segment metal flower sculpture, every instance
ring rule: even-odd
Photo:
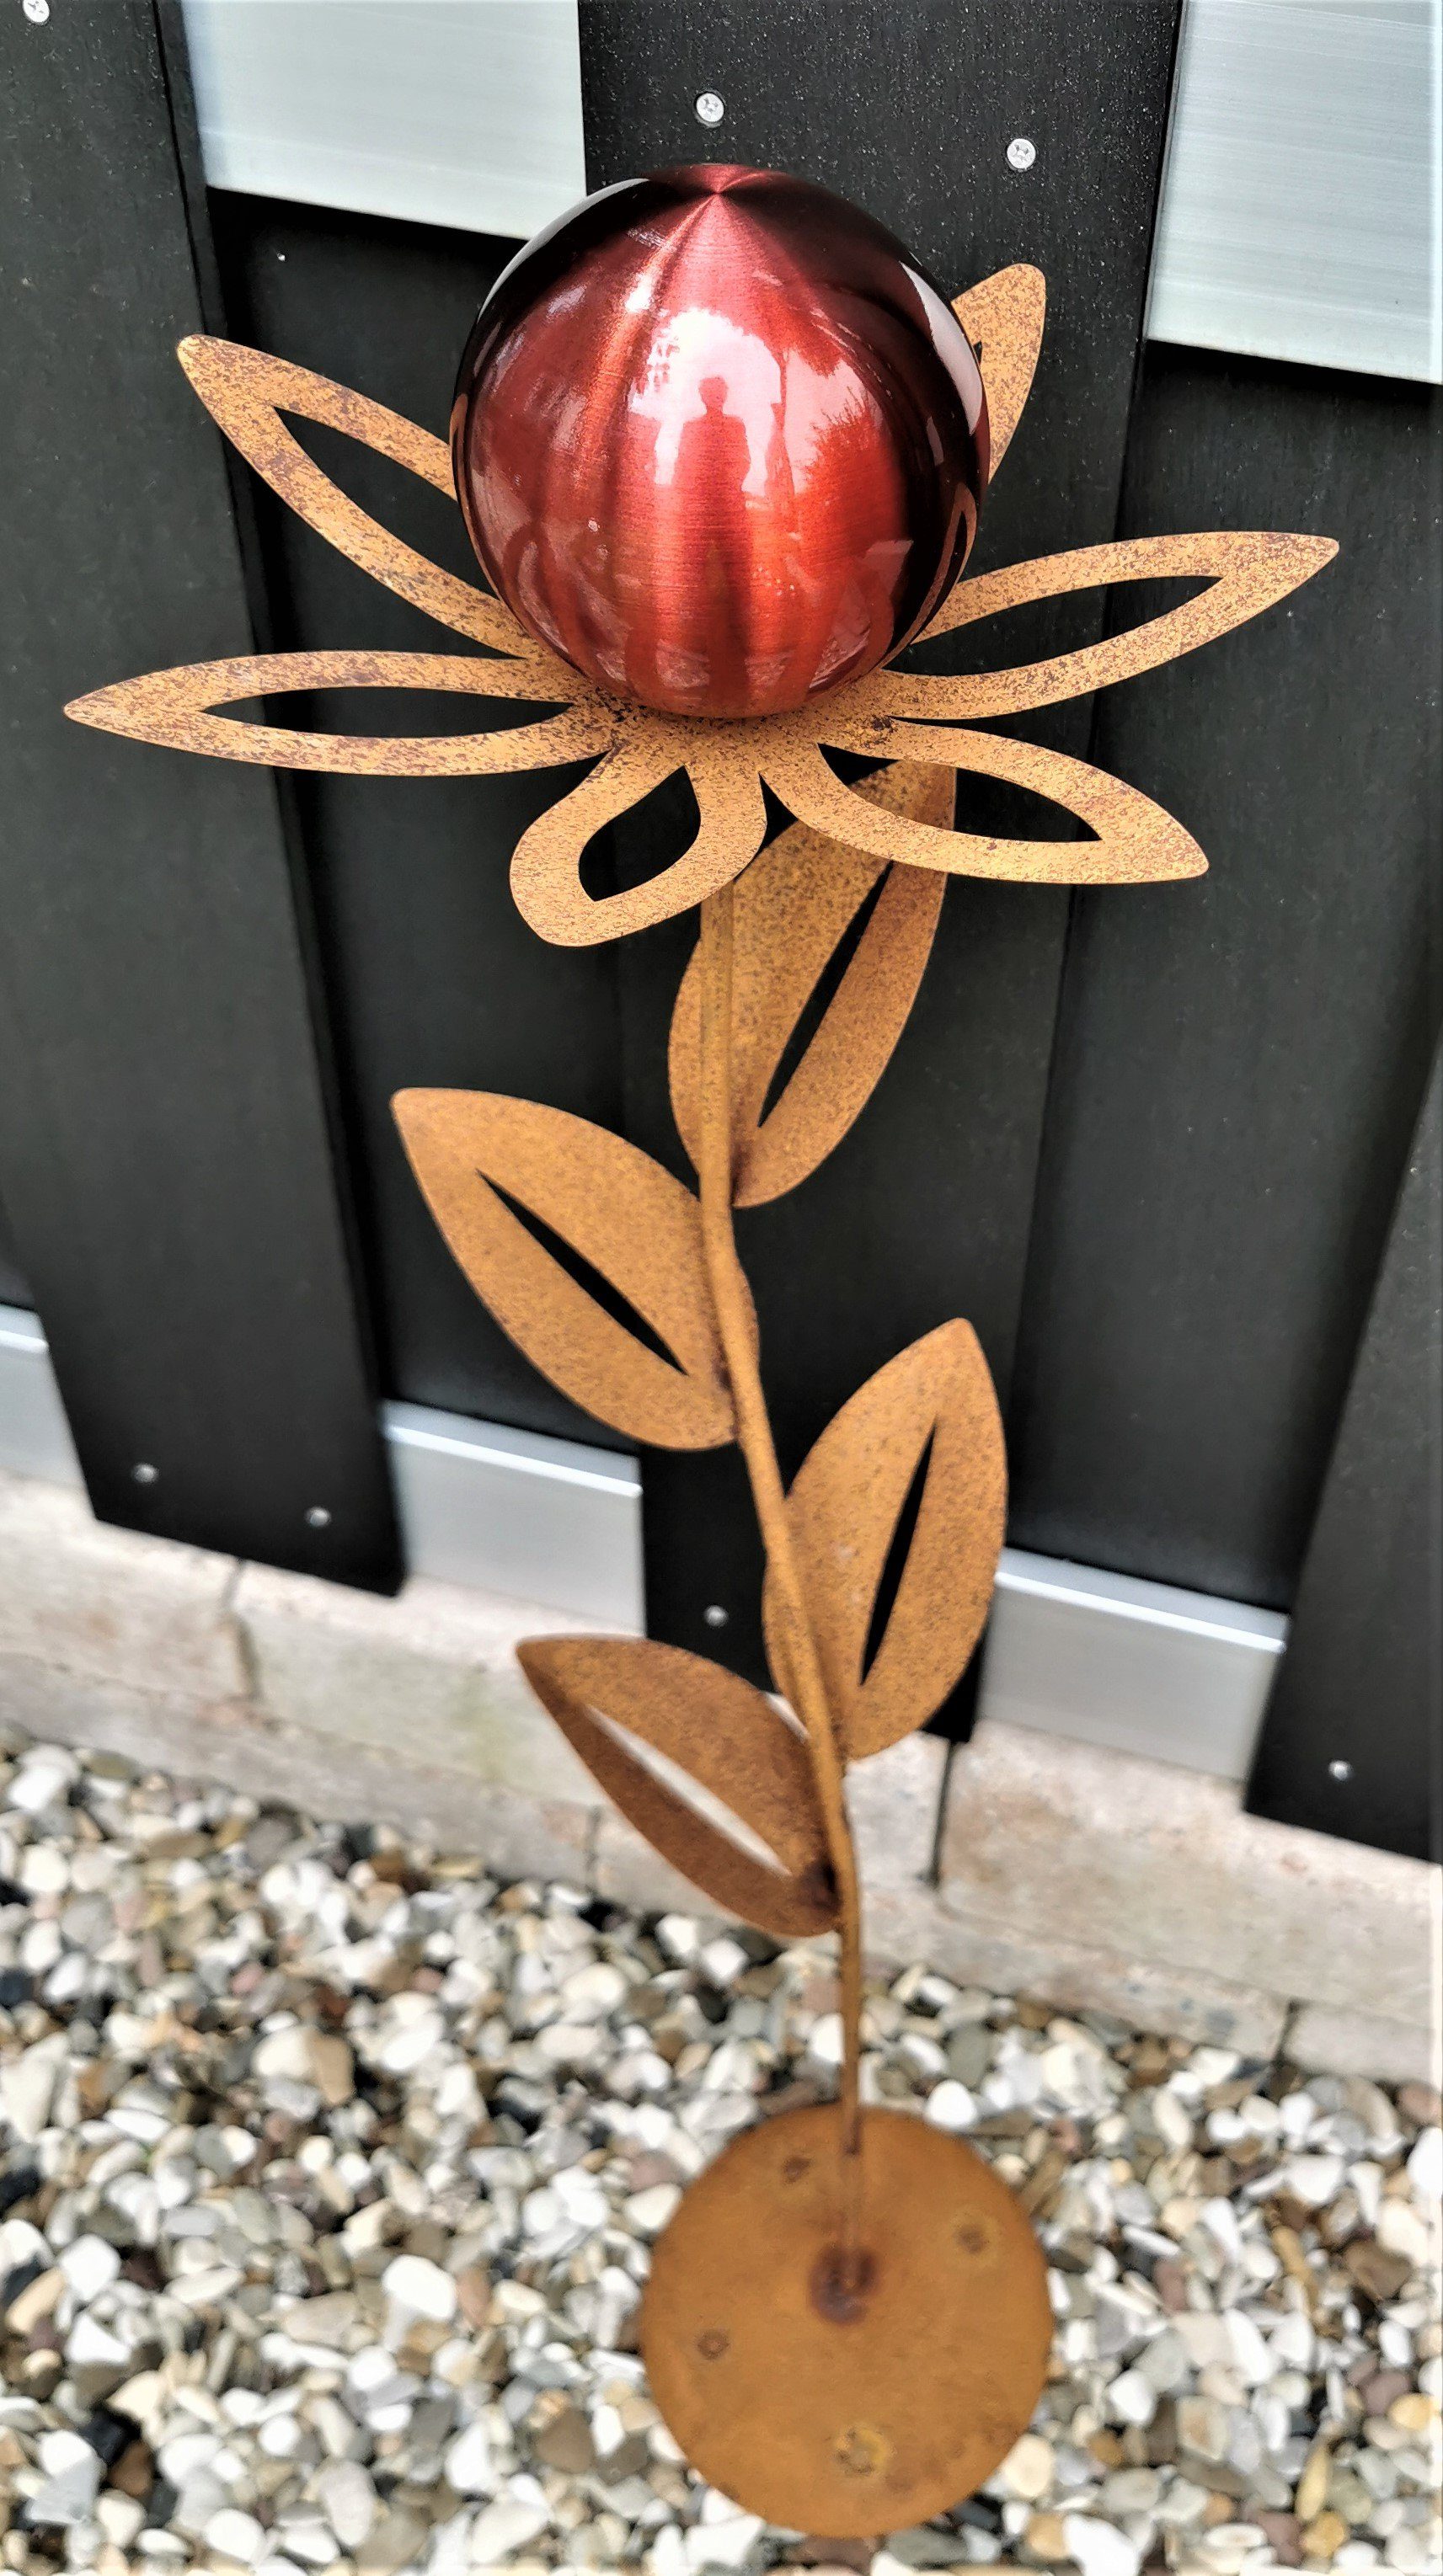
[[[100,689],[67,710],[80,722],[182,749],[296,769],[413,776],[480,774],[594,760],[590,773],[523,834],[510,869],[518,909],[542,938],[567,945],[612,939],[700,905],[700,936],[672,1015],[670,1088],[695,1192],[625,1140],[555,1108],[495,1095],[413,1090],[394,1102],[408,1154],[446,1243],[479,1296],[532,1362],[592,1415],[640,1442],[685,1448],[740,1444],[766,1549],[764,1624],[776,1698],[699,1657],[644,1639],[546,1638],[521,1649],[527,1677],[582,1759],[636,1827],[713,1901],[780,1937],[839,1933],[844,2053],[838,2103],[773,2117],[734,2143],[689,2191],[656,2249],[642,2339],[656,2397],[679,2441],[708,2479],[772,2521],[820,2534],[874,2533],[936,2514],[985,2479],[1025,2426],[1043,2380],[1051,2328],[1044,2264],[1023,2212],[979,2157],[936,2127],[860,2103],[862,1914],[843,1786],[847,1767],[925,1724],[960,1677],[983,1630],[1004,1530],[1003,1431],[986,1363],[967,1323],[947,1321],[888,1363],[841,1407],[786,1491],[774,1450],[732,1212],[791,1190],[824,1160],[866,1103],[903,1031],[927,960],[948,874],[1099,886],[1191,877],[1206,863],[1183,826],[1132,787],[1072,757],[980,727],[1153,669],[1265,609],[1319,569],[1336,549],[1307,535],[1205,534],[1107,544],[959,582],[880,665],[764,713],[678,712],[586,677],[494,594],[430,563],[351,502],[295,441],[284,414],[337,428],[452,495],[453,463],[441,438],[298,366],[204,337],[181,344],[181,365],[226,436],[299,516],[383,584],[479,648],[460,654],[333,651],[251,657],[166,671]],[[908,644],[1062,593],[1181,575],[1206,584],[1181,606],[1119,635],[1045,662],[963,678],[908,669]],[[398,738],[294,731],[218,712],[266,695],[360,686],[525,700],[552,711],[507,730]],[[953,307],[986,379],[977,436],[995,474],[1020,419],[1040,346],[1045,288],[1036,270],[1014,266],[971,289]],[[700,821],[691,848],[643,886],[593,898],[579,872],[590,837],[679,769],[690,776]],[[1093,835],[1061,841],[987,838],[951,828],[957,772],[1010,781],[1054,802]],[[666,187],[805,196],[808,223],[865,222],[831,199],[750,173],[668,173]],[[524,1220],[570,1244],[649,1328],[649,1341],[601,1306]],[[868,1654],[883,1567],[918,1474],[922,1495],[881,1642]],[[830,960],[861,918],[849,961],[799,1054],[794,1041]],[[933,351],[952,317],[908,266]],[[827,748],[880,764],[859,786],[842,783]],[[765,848],[764,784],[796,819]],[[655,227],[648,281],[625,311],[660,309]]]

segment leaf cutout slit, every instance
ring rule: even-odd
[[[599,827],[581,854],[578,871],[584,892],[595,901],[617,892],[632,892],[665,873],[693,844],[701,827],[701,810],[690,776],[682,767],[657,781],[623,815]]]
[[[647,1742],[592,1704],[587,1712],[598,1729],[706,1823],[732,1840],[748,1857],[783,1877],[777,1854],[761,1835],[726,1801],[658,1747]],[[779,1721],[804,1740],[790,1717],[778,1711]]]
[[[472,550],[454,495],[418,476],[412,468],[333,423],[314,420],[303,413],[286,409],[281,414],[286,429],[305,454],[350,502],[441,569],[489,596],[495,595]],[[279,497],[267,488],[259,506],[288,530],[298,522]]]
[[[936,1430],[927,1437],[898,1514],[877,1585],[862,1657],[861,1678],[864,1683],[882,1647],[912,1545],[931,1464]]]
[[[465,706],[476,708],[476,722],[457,726],[457,694],[396,683],[394,687],[340,687],[274,691],[225,705],[226,720],[338,735],[424,740],[430,735],[453,740],[466,733],[495,736],[533,724],[563,711],[566,701],[465,694]],[[490,658],[502,657],[475,656],[480,667]],[[351,720],[359,708],[360,721]]]
[[[1097,830],[1041,789],[959,767],[956,783],[955,829],[959,834],[976,833],[1004,842],[1098,842],[1101,837]],[[819,744],[819,756],[840,784],[847,784],[835,748]],[[944,734],[947,727],[938,725],[934,732]]]
[[[884,867],[843,931],[795,1021],[764,1094],[755,1124],[763,1126],[789,1085],[831,1005],[861,943],[892,871]]]
[[[953,679],[965,676],[992,677],[1004,668],[1029,667],[1093,648],[1102,640],[1125,637],[1131,630],[1179,609],[1215,586],[1215,576],[1194,571],[1120,582],[1109,580],[1104,571],[1093,584],[1054,593],[1040,591],[1005,602],[974,622],[912,641],[892,666],[901,675]],[[982,715],[977,722],[999,720]]]
[[[611,1280],[547,1222],[494,1178],[478,1174],[504,1205],[567,1275],[611,1318],[655,1356],[674,1369],[682,1367],[677,1355],[642,1313]]]

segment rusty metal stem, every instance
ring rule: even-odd
[[[777,1675],[806,1731],[838,1900],[843,2055],[840,2081],[843,2246],[855,2250],[860,2196],[861,2114],[860,2110],[861,1932],[858,1873],[843,1791],[844,1763],[813,1636],[786,1512],[786,1502],[761,1380],[748,1292],[735,1241],[732,1210],[733,1162],[731,1095],[733,897],[730,885],[701,904],[701,1079],[699,1179],[704,1259],[744,1458],[779,1614],[786,1671]]]

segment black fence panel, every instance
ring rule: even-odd
[[[1443,1593],[1439,1580],[1443,1516],[1443,1079],[1435,1062],[1300,1583],[1290,1643],[1264,1721],[1248,1795],[1252,1812],[1426,1858],[1443,1858]]]
[[[445,1248],[403,1155],[388,1103],[398,1089],[426,1085],[494,1090],[544,1101],[613,1127],[622,1121],[614,951],[548,948],[522,922],[507,888],[510,854],[527,825],[584,772],[552,769],[526,775],[446,779],[298,777],[292,790],[315,898],[322,964],[334,1027],[386,1385],[391,1394],[530,1429],[625,1447],[539,1377],[480,1305]],[[329,376],[444,435],[457,365],[478,304],[516,244],[448,230],[212,192],[211,217],[228,333]],[[254,503],[271,621],[283,649],[456,650],[456,637],[377,584],[258,485]],[[413,476],[341,434],[296,421],[293,431],[335,479],[388,527],[460,574],[476,571],[457,509]],[[455,730],[455,700],[366,692],[366,730]],[[483,730],[535,715],[514,701],[474,701],[472,719]],[[310,701],[313,721],[355,726],[358,701],[341,694]]]
[[[1257,526],[1335,535],[1340,556],[1282,606],[1190,658],[1098,698],[1095,755],[1176,812],[1210,856],[1202,882],[1078,898],[1051,1095],[1014,1412],[1014,1538],[1041,1551],[1279,1608],[1290,1605],[1438,1030],[1440,519],[1436,395],[1424,387],[1153,347],[1129,455],[1123,533]]]
[[[23,1271],[39,1307],[92,1500],[102,1517],[213,1547],[385,1588],[399,1579],[396,1533],[325,1108],[326,1067],[304,961],[308,931],[267,774],[178,756],[66,724],[65,699],[142,670],[249,650],[251,637],[221,442],[175,364],[174,343],[201,322],[195,258],[156,20],[145,0],[71,0],[38,26],[13,7],[0,20],[0,181],[8,272],[6,370],[25,398],[11,415],[0,494],[7,687],[0,886],[0,1182]]]
[[[781,167],[835,189],[892,227],[953,292],[1018,259],[1039,264],[1049,279],[1049,328],[1031,406],[985,510],[974,569],[1113,536],[1141,325],[1177,18],[1170,0],[1108,0],[1090,11],[1085,45],[1067,0],[929,0],[905,9],[808,1],[782,12],[669,0],[589,0],[580,20],[588,174],[593,187],[650,167],[700,158]],[[755,1287],[783,1469],[790,1473],[842,1400],[901,1345],[953,1314],[973,1321],[1005,1398],[1020,1304],[1069,899],[1062,891],[953,882],[914,1021],[866,1114],[829,1163],[791,1197],[742,1220],[740,1246]],[[764,1672],[756,1613],[761,1561],[736,1456],[655,1454],[644,1463],[648,1615],[654,1634]],[[629,1130],[648,1150],[684,1170],[664,1086],[667,1014],[696,929],[693,918],[627,940],[621,958]],[[1097,634],[1104,604],[1096,595],[1017,614],[966,639],[991,660],[1028,660]],[[649,872],[664,841],[682,843],[681,802],[665,790],[613,834],[617,872]],[[1060,830],[1030,806],[964,779],[958,817],[974,830]],[[1084,701],[1037,717],[1036,736],[1074,752],[1085,749],[1090,711]],[[720,126],[701,126],[693,103],[707,89],[726,102]],[[1009,164],[1008,143],[1021,135],[1037,147],[1028,170]],[[952,1722],[966,1724],[966,1689]]]
[[[0,1206],[0,1302],[22,1306],[29,1305],[31,1292],[20,1268],[18,1252],[4,1210]]]

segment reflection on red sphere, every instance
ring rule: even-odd
[[[925,623],[957,577],[971,544],[988,468],[986,409],[975,355],[944,297],[889,233],[830,193],[776,173],[709,165],[664,172],[600,192],[535,239],[509,266],[480,312],[462,362],[452,416],[452,452],[461,507],[484,572],[527,629],[604,687],[672,712],[739,717],[785,711],[880,664]]]

